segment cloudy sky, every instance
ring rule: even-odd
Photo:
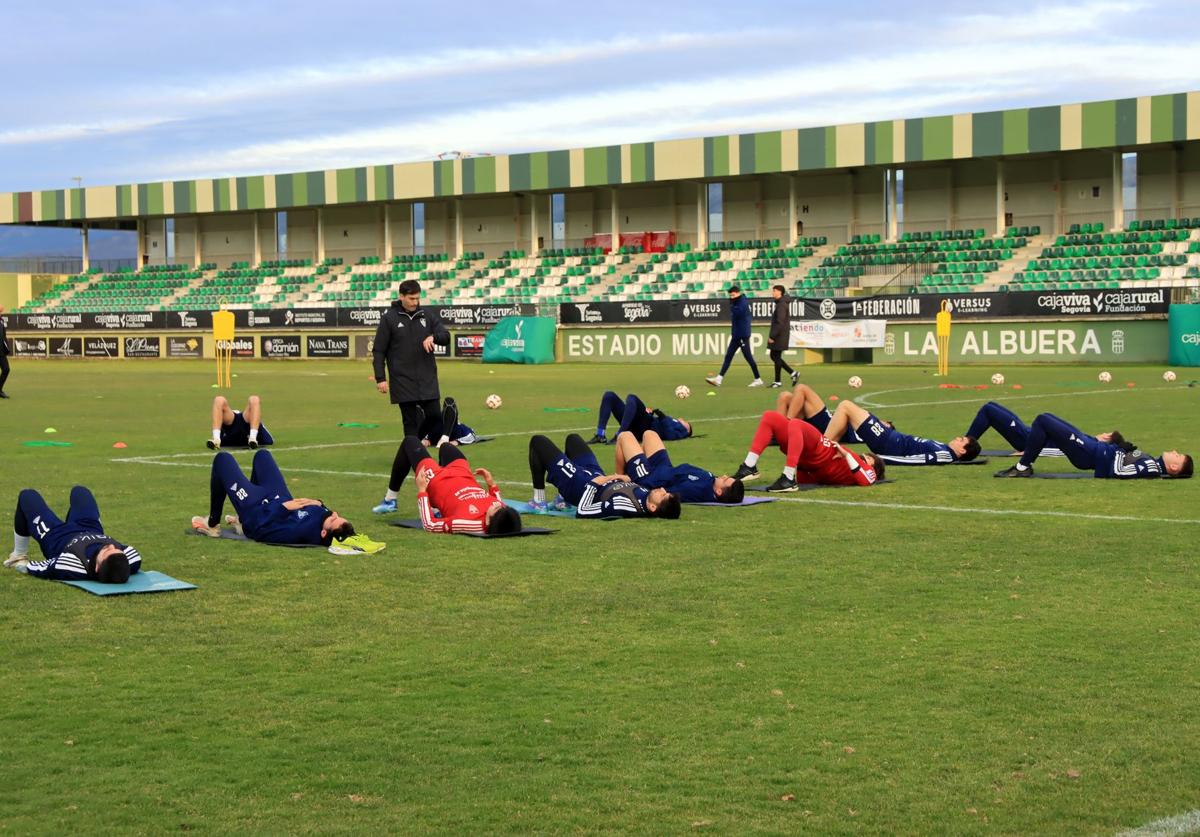
[[[99,184],[278,172],[429,159],[449,150],[500,153],[970,111],[1182,91],[1200,87],[1200,51],[1194,46],[1194,3],[1117,0],[975,4],[864,2],[827,3],[695,0],[676,4],[612,0],[600,4],[464,0],[454,3],[209,0],[205,3],[59,0],[53,3],[0,3],[7,81],[0,105],[0,192]]]

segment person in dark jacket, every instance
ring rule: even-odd
[[[4,386],[9,375],[10,369],[8,358],[8,350],[6,329],[4,317],[4,308],[0,306],[0,398],[6,398],[10,397],[4,391]]]
[[[720,386],[736,352],[740,349],[751,369],[755,379],[748,385],[753,388],[766,386],[760,376],[758,368],[750,349],[751,323],[751,315],[749,302],[738,286],[730,286],[731,337],[720,373],[706,377],[706,381],[713,386]]]
[[[430,429],[441,418],[440,394],[434,345],[449,346],[450,333],[434,312],[420,307],[420,286],[416,280],[405,280],[398,286],[399,297],[381,317],[373,345],[374,371],[378,392],[390,395],[391,402],[400,406],[405,436],[426,438]]]
[[[790,317],[789,306],[790,300],[786,295],[786,288],[782,285],[775,285],[772,289],[775,305],[768,338],[768,348],[769,356],[774,365],[774,379],[771,388],[781,388],[781,370],[786,369],[791,378],[793,387],[798,381],[799,375],[783,358],[783,352],[788,348],[790,340]]]

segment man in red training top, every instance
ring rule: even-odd
[[[881,459],[873,454],[860,455],[841,447],[839,443],[823,437],[820,430],[810,423],[797,418],[787,419],[777,411],[768,411],[763,414],[744,462],[734,475],[734,479],[745,480],[758,478],[757,464],[762,452],[774,441],[786,456],[786,464],[780,477],[765,490],[772,492],[789,492],[798,490],[800,483],[834,485],[869,486],[883,479],[884,465]]]
[[[408,436],[403,440],[396,461],[407,460],[407,468],[400,468],[400,485],[410,470],[416,474],[418,512],[423,526],[429,532],[472,534],[507,534],[521,531],[522,525],[519,513],[503,504],[496,484],[487,470],[482,468],[472,471],[469,463],[460,449],[452,444],[442,444],[439,449],[439,461],[435,463],[429,452],[415,436]],[[487,484],[487,491],[479,486],[475,475],[482,477]]]

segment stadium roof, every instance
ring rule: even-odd
[[[1130,149],[1160,143],[1200,140],[1200,91],[1104,101],[794,129],[495,156],[368,166],[295,173],[159,182],[0,194],[0,224],[76,224],[82,221],[127,220],[150,217],[318,207],[390,200],[412,200],[729,177],[751,174],[805,172],[855,167],[1106,148]]]

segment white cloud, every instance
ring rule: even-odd
[[[153,128],[173,121],[167,117],[151,117],[138,119],[116,120],[76,124],[61,124],[14,129],[0,132],[0,145],[19,145],[87,139],[93,139],[99,137],[135,133]]]

